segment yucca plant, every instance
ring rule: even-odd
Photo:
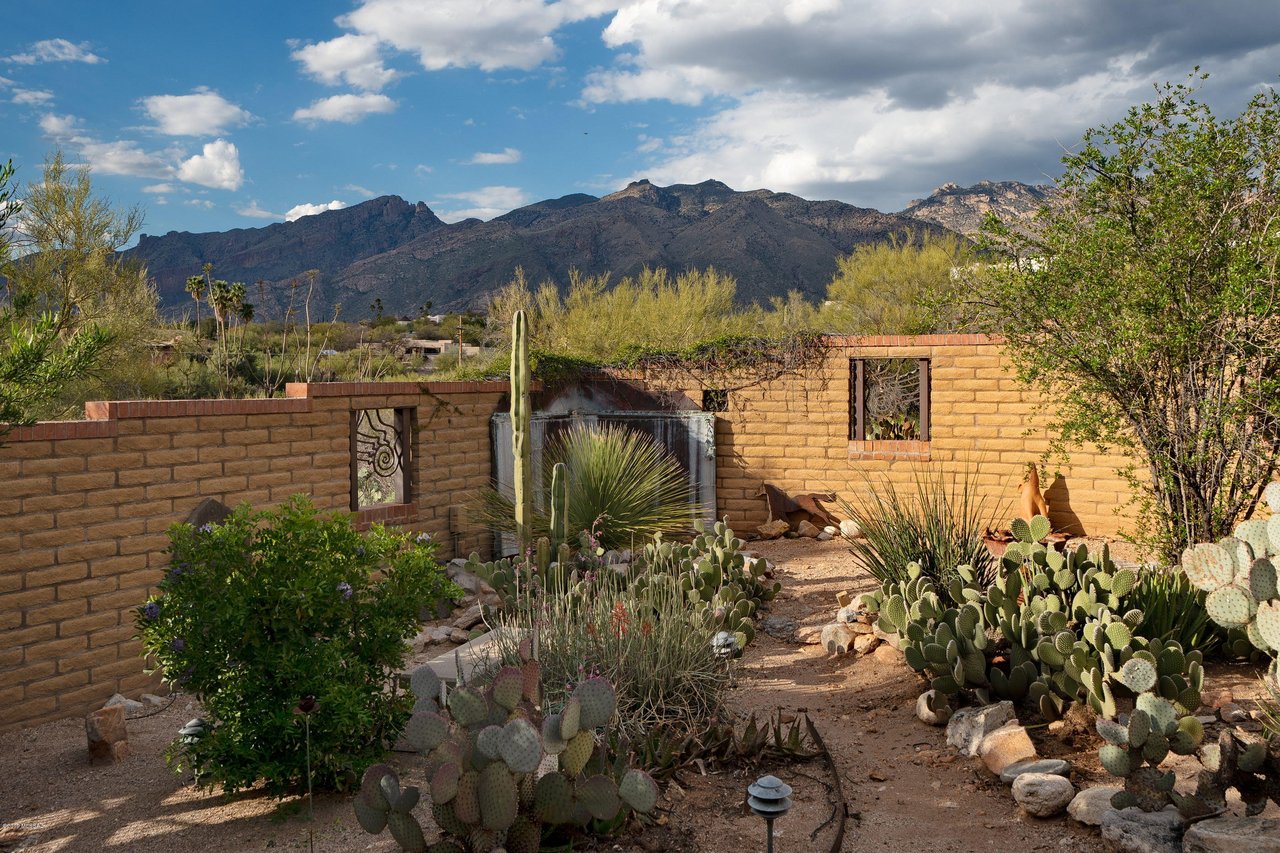
[[[995,520],[1004,516],[1004,508],[978,491],[975,471],[968,468],[954,476],[946,476],[938,466],[916,467],[911,485],[899,485],[886,476],[877,483],[864,474],[868,498],[857,506],[842,498],[839,503],[846,517],[856,522],[862,538],[847,540],[852,552],[878,581],[907,581],[907,566],[914,562],[940,589],[946,590],[958,566],[970,565],[979,579],[989,579],[997,563],[984,542],[984,532]]]
[[[544,450],[544,492],[533,517],[534,537],[550,535],[549,497],[545,492],[551,482],[551,468],[558,462],[564,462],[568,481],[568,517],[571,531],[595,531],[599,546],[605,548],[623,548],[646,540],[655,533],[681,535],[690,532],[698,509],[688,477],[674,457],[651,437],[621,426],[576,424],[554,438]],[[475,512],[478,521],[500,532],[514,532],[514,504],[511,497],[491,487],[480,495]]]
[[[1144,618],[1135,633],[1148,639],[1175,640],[1187,651],[1198,650],[1208,656],[1222,644],[1227,632],[1210,619],[1205,608],[1205,592],[1195,587],[1182,571],[1153,566],[1143,569],[1138,584],[1131,594],[1131,606],[1143,611]]]

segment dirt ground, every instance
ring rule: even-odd
[[[1005,788],[973,759],[958,758],[945,744],[944,730],[920,724],[913,712],[920,681],[900,659],[889,655],[829,658],[823,649],[780,640],[761,632],[737,668],[737,684],[727,699],[732,710],[767,715],[778,708],[809,714],[833,756],[848,809],[842,851],[905,851],[924,845],[938,851],[1103,851],[1098,834],[1064,818],[1041,820],[1022,816]],[[347,795],[317,795],[311,822],[304,797],[279,801],[254,791],[230,798],[197,790],[165,768],[163,750],[178,728],[199,712],[191,698],[177,695],[169,707],[128,722],[132,755],[116,767],[88,765],[82,720],[67,720],[0,736],[0,853],[110,850],[175,853],[277,849],[393,853],[400,848],[386,835],[371,837],[357,827]],[[597,850],[734,852],[764,849],[764,823],[743,806],[744,787],[758,775],[770,771],[794,786],[795,809],[774,824],[777,851],[830,851],[836,826],[831,773],[817,760],[789,766],[710,772],[682,771],[665,793],[654,822],[598,846]],[[776,563],[783,589],[767,615],[788,617],[803,625],[821,625],[832,619],[837,591],[864,592],[873,586],[838,541],[782,540],[751,545]],[[1082,739],[1080,749],[1033,729],[1044,753],[1073,760],[1076,785],[1110,783],[1096,766],[1095,746]],[[1211,670],[1206,697],[1225,684],[1244,694],[1254,681],[1251,669],[1233,666]],[[421,757],[394,753],[391,759],[406,784],[421,784]],[[418,808],[425,829],[431,819]]]

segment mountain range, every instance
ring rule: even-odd
[[[580,193],[534,203],[488,221],[443,222],[426,205],[388,196],[266,227],[206,233],[171,232],[161,236],[141,235],[138,244],[123,254],[145,264],[157,286],[165,313],[178,313],[191,304],[184,282],[212,262],[214,278],[245,282],[262,319],[278,318],[297,285],[313,288],[312,309],[327,318],[338,304],[344,320],[368,317],[377,299],[387,314],[417,314],[428,300],[436,312],[483,308],[489,296],[507,284],[518,266],[533,285],[550,280],[564,285],[572,268],[589,275],[610,274],[616,279],[652,266],[678,272],[712,266],[737,278],[739,299],[762,302],[796,289],[813,299],[822,298],[840,255],[905,232],[973,234],[987,209],[1014,220],[1026,217],[1045,201],[1047,189],[1014,182],[983,182],[965,189],[950,183],[895,214],[834,201],[813,201],[767,190],[735,191],[719,181],[661,187],[642,179],[602,198]]]

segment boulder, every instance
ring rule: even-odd
[[[784,519],[774,519],[757,527],[756,530],[762,539],[776,539],[781,537],[791,530],[790,524]]]
[[[124,712],[128,714],[135,714],[144,710],[146,707],[142,702],[125,697],[123,694],[117,693],[111,696],[104,704],[104,708],[118,706],[122,707]]]
[[[877,646],[881,644],[881,640],[872,634],[858,632],[854,627],[855,638],[853,642],[853,647],[855,652],[860,655],[872,652]]]
[[[1067,810],[1069,816],[1081,823],[1092,826],[1100,826],[1107,813],[1115,811],[1111,804],[1111,797],[1124,789],[1119,786],[1100,786],[1082,790],[1073,799]]]
[[[846,623],[835,623],[825,626],[822,630],[820,641],[829,654],[846,654],[853,646],[854,640],[860,635],[855,632]]]
[[[1016,718],[1012,702],[1008,700],[985,706],[962,709],[954,714],[948,724],[947,731],[947,743],[966,756],[978,755],[978,749],[986,735]]]
[[[1049,758],[1021,761],[1006,767],[1000,774],[1001,781],[1011,785],[1018,776],[1027,773],[1051,774],[1069,778],[1071,767],[1066,760]]]
[[[807,645],[814,645],[822,642],[822,638],[823,626],[801,626],[796,629],[794,637],[795,641]]]
[[[833,534],[828,533],[824,530],[814,537],[817,541],[830,541],[834,538]]]
[[[822,530],[807,520],[802,520],[797,527],[796,531],[799,536],[807,538],[817,538],[822,532]]]
[[[860,527],[856,522],[850,519],[847,519],[840,522],[839,527],[840,535],[846,538],[852,539],[857,538],[861,535]]]
[[[1074,798],[1076,790],[1069,780],[1060,775],[1049,773],[1021,773],[1013,782],[1012,791],[1015,801],[1030,815],[1042,818],[1054,817],[1063,812]]]
[[[85,725],[88,750],[91,764],[114,764],[129,756],[129,746],[123,705],[116,704],[92,712],[85,718]]]
[[[841,607],[837,612],[835,619],[836,622],[853,623],[858,620],[859,612],[857,608],[853,606],[847,605]]]
[[[781,616],[771,616],[763,620],[760,627],[763,632],[777,639],[788,642],[793,639],[797,630],[797,622],[793,619]]]
[[[1030,759],[1034,759],[1037,755],[1035,747],[1025,729],[1015,721],[1007,724],[991,732],[984,737],[979,747],[979,757],[990,772],[998,776],[1011,765]],[[1069,799],[1062,804],[1064,809]]]
[[[951,717],[953,712],[947,697],[935,690],[929,690],[919,696],[916,703],[916,714],[921,721],[929,725],[938,726],[945,725]]]
[[[1280,853],[1280,819],[1254,817],[1225,816],[1196,823],[1188,828],[1183,838],[1183,853],[1233,853],[1246,850],[1252,853]]]
[[[478,625],[483,619],[481,607],[478,603],[467,609],[459,616],[454,620],[453,627],[466,631]]]
[[[1183,819],[1174,806],[1166,806],[1164,810],[1157,812],[1147,812],[1135,807],[1129,807],[1122,810],[1112,810],[1104,815],[1101,825],[1103,838],[1111,843],[1114,849],[1126,853],[1182,853]]]
[[[902,653],[889,642],[883,642],[872,652],[872,657],[882,664],[897,665],[901,663],[903,658]]]

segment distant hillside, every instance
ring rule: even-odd
[[[963,188],[953,183],[947,183],[938,188],[926,199],[912,201],[901,213],[971,237],[977,235],[988,212],[994,211],[1001,219],[1012,222],[1028,222],[1041,207],[1052,200],[1054,192],[1051,187],[1030,185],[1014,181],[999,182],[981,181],[974,185]]]
[[[982,205],[957,195],[987,186],[1002,199],[1013,184],[980,184],[968,191],[946,188],[900,213],[883,213],[835,201],[809,201],[794,195],[763,190],[736,192],[718,181],[663,187],[641,180],[602,198],[580,194],[534,203],[487,222],[472,219],[446,225],[423,203],[413,205],[394,195],[268,227],[199,234],[172,232],[162,236],[145,236],[127,254],[144,261],[158,284],[163,305],[172,312],[190,305],[184,282],[207,262],[215,264],[215,277],[248,283],[250,299],[259,305],[259,317],[278,317],[289,292],[288,282],[317,269],[314,309],[326,316],[340,303],[344,320],[367,317],[376,298],[388,313],[411,314],[429,299],[437,311],[483,307],[490,295],[508,283],[519,265],[534,284],[550,279],[564,284],[572,268],[591,275],[610,273],[616,278],[639,272],[644,266],[667,268],[676,272],[713,266],[738,278],[741,300],[762,302],[796,288],[814,299],[823,296],[839,255],[912,229],[942,229],[947,219],[938,212]]]

